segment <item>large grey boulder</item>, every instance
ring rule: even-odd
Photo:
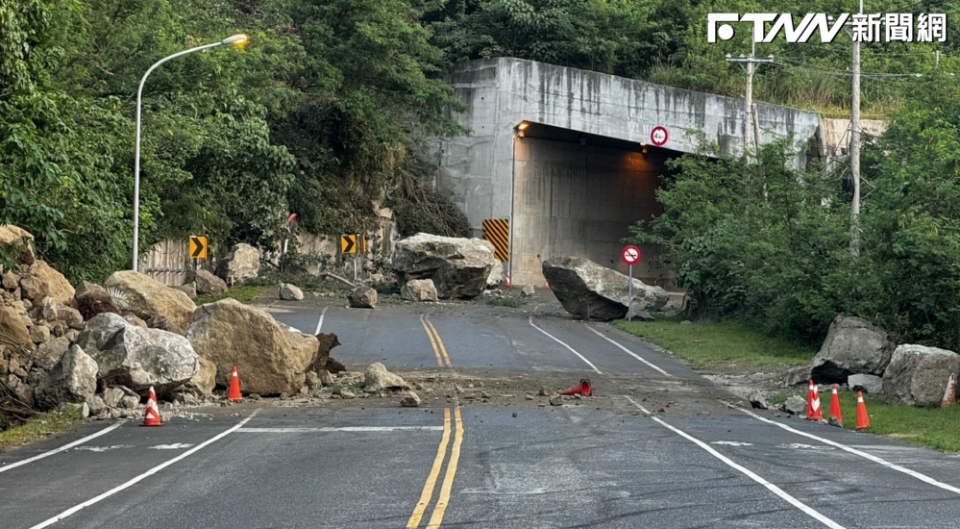
[[[960,355],[952,351],[919,345],[905,344],[896,348],[883,376],[882,388],[887,403],[920,406],[939,406],[942,401],[950,375],[960,373]]]
[[[878,394],[882,393],[883,381],[881,377],[875,375],[859,374],[849,376],[846,383],[851,391],[862,391],[871,394]]]
[[[284,330],[270,315],[258,309],[229,298],[213,303],[204,305],[197,309],[185,334],[198,354],[216,364],[216,379],[218,385],[228,388],[233,368],[237,366],[241,389],[244,394],[256,393],[265,396],[297,393],[304,384],[306,372],[318,353],[319,342],[316,337]]]
[[[279,290],[279,298],[282,300],[291,300],[298,301],[304,299],[304,295],[301,289],[293,284],[281,283]]]
[[[230,252],[220,263],[217,270],[217,274],[228,283],[232,281],[238,283],[251,278],[256,278],[259,272],[261,255],[259,250],[248,244],[244,243],[240,243],[233,246]]]
[[[382,363],[378,362],[369,366],[365,372],[365,384],[364,391],[371,393],[375,393],[383,390],[392,389],[409,389],[408,385],[403,378],[388,371]]]
[[[850,375],[859,374],[883,375],[893,353],[894,345],[887,332],[860,318],[838,316],[832,323],[821,349],[811,363],[811,376],[819,383],[844,383]]]
[[[349,293],[348,300],[350,307],[355,308],[375,308],[378,298],[377,292],[374,288],[365,286],[358,286]]]
[[[78,403],[92,399],[96,391],[98,368],[97,362],[83,351],[80,346],[74,344],[63,356],[61,360],[52,368],[48,375],[36,390],[35,394],[36,402],[42,409],[51,409],[63,403]]]
[[[197,293],[203,295],[218,295],[228,293],[228,287],[225,281],[208,271],[202,269],[197,271],[195,282]]]
[[[401,285],[412,279],[432,279],[440,299],[456,298],[471,299],[477,297],[485,290],[492,269],[498,264],[494,256],[494,246],[486,240],[446,237],[420,233],[414,236],[398,242],[392,260],[392,267],[396,274]]]
[[[576,257],[554,257],[542,262],[542,272],[554,294],[568,312],[580,318],[607,321],[624,318],[628,314],[629,292],[629,278],[625,275],[585,259]],[[634,303],[633,308],[635,314],[644,311],[656,311],[663,307],[669,299],[668,293],[661,287],[647,285],[635,278],[633,284]]]
[[[401,289],[400,295],[402,299],[421,302],[426,301],[438,301],[438,294],[435,285],[431,279],[422,279],[424,280],[411,279],[406,282]]]
[[[199,357],[188,340],[184,336],[159,329],[145,329],[130,323],[120,316],[112,313],[103,313],[92,318],[76,341],[97,362],[101,378],[105,385],[123,385],[142,396],[147,396],[151,386],[160,394],[168,393],[193,378],[200,370]]]
[[[121,291],[125,297],[129,308],[139,314],[148,316],[152,321],[157,322],[162,320],[167,322],[172,330],[180,334],[190,321],[191,316],[196,309],[195,303],[183,292],[169,287],[142,273],[131,271],[118,271],[111,275],[105,283],[106,288],[114,287]]]

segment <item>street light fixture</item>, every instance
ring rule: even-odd
[[[138,271],[139,214],[140,164],[141,128],[141,107],[143,87],[150,73],[162,64],[172,59],[192,53],[226,45],[233,45],[242,49],[250,41],[245,34],[238,34],[227,38],[219,42],[192,48],[166,57],[155,63],[147,70],[140,83],[137,95],[136,126],[135,169],[134,196],[134,227],[132,261],[132,271]]]

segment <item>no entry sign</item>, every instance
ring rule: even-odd
[[[639,248],[635,246],[631,245],[626,247],[625,247],[622,253],[622,258],[625,263],[629,265],[634,265],[641,261],[641,252]]]
[[[661,126],[657,126],[652,130],[651,135],[651,139],[652,143],[656,146],[662,146],[667,143],[669,135],[667,129]]]

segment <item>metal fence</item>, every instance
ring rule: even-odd
[[[189,257],[188,242],[184,240],[166,240],[152,247],[149,253],[141,258],[138,269],[143,273],[168,286],[182,285],[187,275],[192,269],[192,262]]]

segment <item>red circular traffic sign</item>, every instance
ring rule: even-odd
[[[651,135],[651,139],[652,143],[656,146],[662,146],[667,143],[669,136],[667,129],[661,126],[657,126],[652,130]]]
[[[634,265],[641,261],[641,252],[639,248],[630,244],[629,246],[625,247],[622,253],[622,258],[625,263],[629,265]]]

